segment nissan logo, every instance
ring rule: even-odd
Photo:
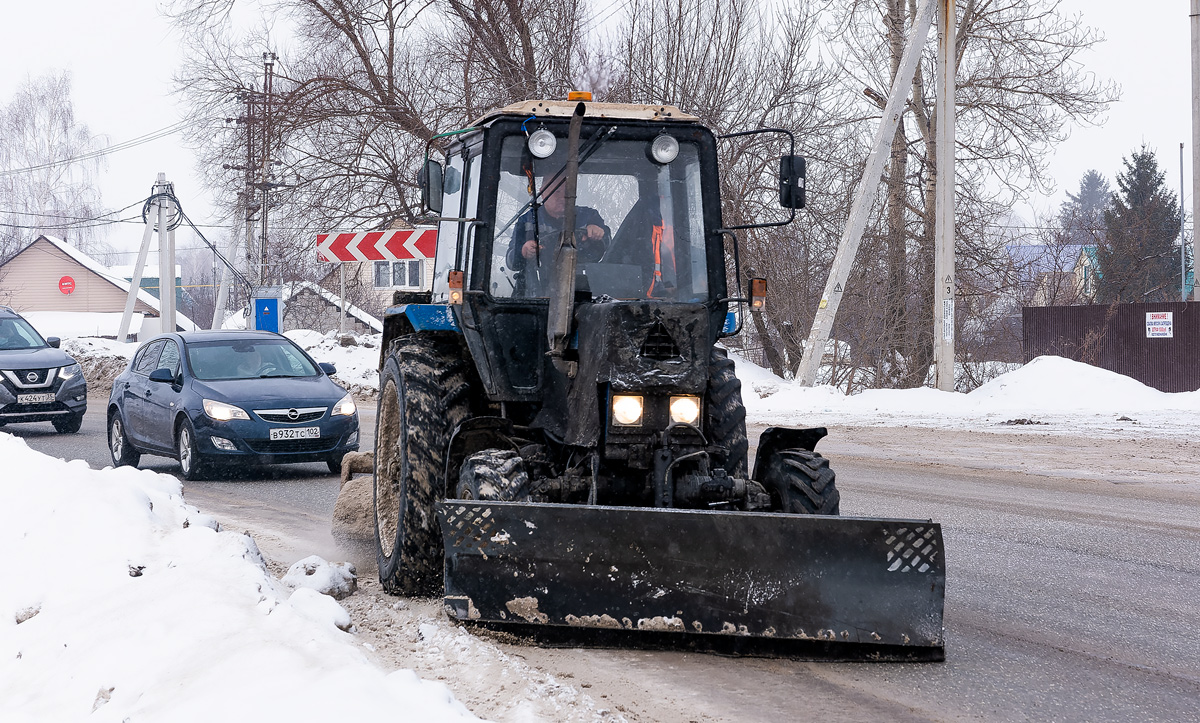
[[[297,420],[300,415],[297,409],[289,409],[287,415],[289,419],[293,421]]]
[[[38,374],[34,371],[30,371],[26,376],[26,380],[31,383],[38,381]]]

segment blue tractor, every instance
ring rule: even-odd
[[[834,472],[814,447],[827,430],[770,427],[760,436],[752,469],[739,380],[720,340],[739,331],[739,318],[763,308],[766,282],[753,278],[742,291],[735,230],[722,222],[715,135],[696,118],[673,107],[571,101],[525,101],[494,111],[467,128],[440,136],[446,162],[427,160],[420,177],[424,202],[439,224],[432,291],[400,293],[385,318],[376,437],[374,497],[380,579],[390,594],[443,596],[448,614],[463,621],[577,642],[655,641],[738,651],[764,646],[823,656],[937,660],[943,657],[942,613],[945,577],[940,526],[929,521],[840,517]],[[779,201],[792,215],[804,204],[804,160],[787,154],[780,159]]]

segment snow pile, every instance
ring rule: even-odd
[[[135,343],[124,343],[102,338],[83,337],[62,340],[61,348],[81,364],[90,395],[95,396],[102,394],[107,396],[111,390],[112,382],[128,365],[139,345]]]
[[[898,390],[867,390],[848,396],[831,386],[804,387],[775,377],[770,372],[731,353],[743,386],[743,396],[750,422],[806,426],[858,424],[888,426],[903,424],[955,428],[1028,423],[1074,426],[1074,431],[1114,429],[1113,422],[1129,422],[1167,434],[1182,434],[1191,428],[1200,409],[1200,392],[1163,393],[1126,376],[1061,357],[1042,356],[966,394],[925,388]],[[1116,425],[1116,431],[1123,431],[1126,425]]]
[[[349,614],[333,599],[305,586],[291,593],[268,574],[256,547],[247,536],[219,530],[215,521],[182,501],[180,483],[170,476],[128,468],[91,471],[83,461],[64,462],[30,450],[21,439],[0,432],[0,457],[6,466],[0,480],[0,545],[8,572],[0,589],[0,721],[80,720],[88,716],[105,721],[141,720],[208,721],[217,710],[233,711],[239,720],[385,720],[401,713],[414,720],[472,719],[471,714],[439,683],[423,681],[407,669],[388,674],[372,665],[349,633]]]
[[[331,363],[338,369],[333,379],[358,398],[372,398],[377,394],[380,354],[381,334],[346,335],[353,342],[347,346],[342,345],[339,334],[335,331],[325,334],[309,330],[284,331],[286,336],[306,351],[315,361]]]
[[[323,595],[328,595],[340,600],[354,593],[357,588],[357,577],[354,565],[345,562],[331,563],[316,555],[312,555],[293,564],[281,580],[284,585],[291,589],[310,588]]]

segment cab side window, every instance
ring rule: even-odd
[[[164,339],[150,343],[141,353],[135,363],[134,372],[143,376],[147,376],[153,371],[158,368],[157,363],[161,352],[165,344]]]

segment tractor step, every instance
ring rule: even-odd
[[[760,639],[766,655],[787,655],[790,646],[798,656],[845,659],[942,660],[945,572],[940,525],[928,521],[626,507],[446,500],[437,505],[445,547],[445,604],[450,615],[463,621],[507,625],[522,633],[543,628],[560,639],[599,642],[632,638],[710,640],[711,644],[683,646],[754,655],[753,639]]]

